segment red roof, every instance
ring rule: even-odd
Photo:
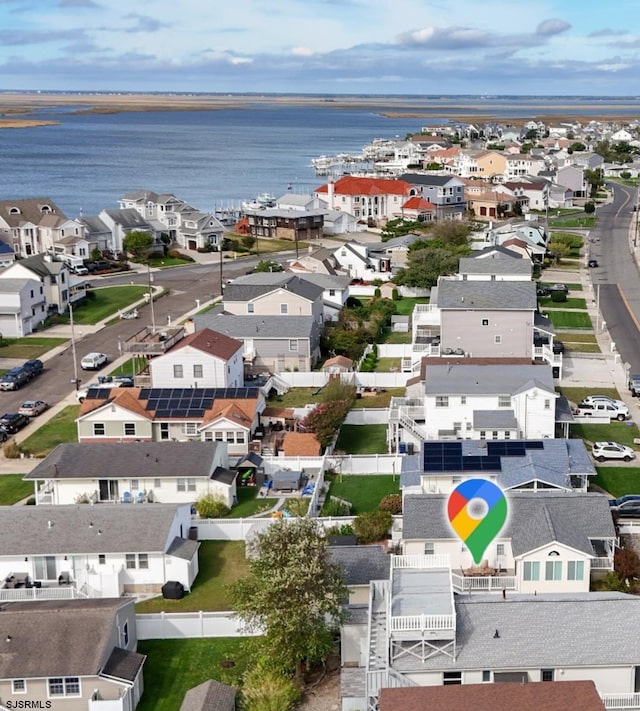
[[[347,195],[386,195],[391,194],[404,195],[408,195],[411,189],[411,185],[405,181],[399,180],[374,178],[346,176],[341,178],[334,183],[334,194]],[[328,193],[328,185],[325,184],[316,190],[317,193]]]
[[[403,209],[415,210],[428,211],[434,211],[437,209],[436,205],[425,199],[419,196],[413,196],[402,205]]]
[[[199,350],[226,361],[230,360],[237,351],[243,347],[243,343],[224,334],[205,328],[187,336],[182,339],[167,352],[173,353],[185,347],[190,346]]]

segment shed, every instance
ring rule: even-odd
[[[409,323],[410,317],[407,315],[391,315],[391,328],[393,332],[405,332],[405,333],[409,331]]]
[[[179,711],[234,711],[235,707],[236,688],[221,683],[215,680],[209,680],[201,684],[188,690],[185,694],[183,702]]]
[[[341,355],[338,355],[325,361],[324,365],[322,367],[323,373],[336,374],[352,371],[354,363],[352,359]]]
[[[275,472],[271,477],[272,484],[270,488],[274,491],[298,491],[301,487],[302,475],[300,471],[296,471],[287,469],[282,469]]]

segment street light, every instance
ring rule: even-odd
[[[73,305],[69,303],[70,324],[71,332],[71,340],[72,354],[74,373],[74,387],[77,392],[79,385],[77,358],[75,336],[74,324],[73,309]]]
[[[154,302],[152,286],[152,280],[149,262],[147,260],[148,285],[149,301],[151,308],[152,332],[154,334],[156,329],[155,325],[155,321]]]

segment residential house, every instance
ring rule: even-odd
[[[495,441],[470,440],[454,441],[424,441],[418,453],[402,457],[400,487],[404,496],[412,494],[449,494],[464,478],[481,477],[495,482],[503,491],[522,490],[529,492],[556,490],[569,492],[578,491],[586,492],[590,479],[598,474],[582,439],[559,439]]]
[[[53,250],[54,244],[60,239],[70,236],[82,236],[83,227],[79,222],[67,218],[51,199],[45,197],[0,201],[0,240],[11,246],[15,254],[25,257]]]
[[[542,179],[529,179],[525,176],[510,180],[505,182],[504,187],[511,191],[525,213],[530,210],[544,210],[551,205],[551,193],[552,185],[548,180]]]
[[[3,603],[1,612],[3,643],[2,663],[0,667],[0,704],[3,709],[46,708],[79,711],[106,709],[113,711],[134,711],[144,690],[143,677],[144,655],[136,652],[137,642],[134,600],[121,598],[104,599],[42,600]]]
[[[108,250],[117,254],[124,252],[123,246],[125,238],[130,231],[143,231],[151,233],[157,242],[162,231],[162,227],[160,223],[153,224],[152,220],[144,217],[134,208],[126,208],[122,209],[114,209],[102,210],[97,217],[106,225],[110,233],[108,246]]]
[[[267,238],[287,240],[297,243],[303,241],[314,240],[323,236],[325,210],[321,208],[311,211],[303,211],[275,207],[262,209],[247,209],[243,211],[248,220],[249,234],[256,238]]]
[[[222,224],[213,214],[200,211],[179,198],[172,194],[159,194],[152,191],[134,191],[123,196],[119,201],[120,209],[134,209],[153,226],[155,231],[159,233],[166,233],[172,241],[177,243],[180,247],[190,250],[202,250],[214,248],[219,250],[222,242],[224,228]]]
[[[449,711],[454,708],[458,711],[494,711],[498,709],[506,709],[522,711],[572,711],[578,708],[582,711],[605,711],[605,706],[597,691],[595,684],[591,680],[565,681],[522,683],[492,683],[437,686],[417,686],[380,689],[379,711]]]
[[[48,315],[43,285],[34,278],[8,278],[0,280],[0,332],[4,338],[20,338],[31,333],[37,325],[44,321]]]
[[[436,206],[436,218],[440,220],[447,219],[462,219],[467,208],[465,194],[465,184],[460,178],[449,175],[443,175],[404,173],[399,179],[411,185],[410,196],[419,196]]]
[[[301,254],[294,259],[290,260],[286,269],[288,271],[301,274],[308,274],[313,273],[334,275],[337,274],[337,264],[333,256],[333,249],[322,247],[315,249],[310,245],[306,254]]]
[[[525,154],[520,153],[518,154],[509,154],[505,156],[506,162],[504,177],[505,182],[516,179],[520,177],[529,175],[534,176],[538,175],[546,166],[544,159],[533,154],[529,153]]]
[[[401,212],[401,217],[411,221],[430,222],[436,220],[437,210],[437,206],[425,199],[419,196],[412,196],[402,205]]]
[[[265,405],[263,393],[257,388],[135,388],[89,389],[77,419],[79,442],[159,442],[184,441],[226,442],[230,456],[247,454],[250,440],[259,424],[259,415]]]
[[[488,180],[494,183],[503,182],[506,171],[506,164],[507,157],[501,153],[493,150],[464,149],[459,151],[453,162],[453,171],[459,178],[476,178],[484,180]]]
[[[289,268],[287,272],[293,272],[297,274],[303,282],[307,282],[323,289],[322,293],[323,313],[323,321],[329,321],[336,320],[340,312],[346,304],[349,297],[350,277],[341,274],[319,271],[313,271],[307,272]],[[233,282],[243,283],[245,278],[241,277]],[[258,275],[249,275],[252,277]]]
[[[584,198],[588,197],[589,185],[584,174],[585,167],[574,163],[569,163],[558,168],[555,177],[557,183],[564,186],[572,191],[574,197],[579,198]]]
[[[183,388],[229,388],[244,387],[243,342],[206,328],[184,337],[162,355],[157,356],[149,361],[150,387]]]
[[[15,260],[16,255],[11,245],[6,243],[7,242],[0,241],[0,268],[9,267]]]
[[[219,442],[141,442],[132,447],[127,443],[60,444],[23,479],[34,482],[36,504],[67,505],[77,503],[192,503],[204,494],[217,495],[231,508],[236,496],[235,471],[229,470],[227,443]]]
[[[411,186],[402,179],[397,180],[365,177],[345,176],[335,181],[330,181],[315,190],[315,195],[327,203],[330,210],[340,210],[351,214],[359,220],[382,226],[390,219],[401,216],[401,208],[411,194]]]
[[[424,358],[422,375],[408,382],[406,398],[392,398],[390,409],[389,446],[399,452],[401,443],[412,443],[410,450],[420,446],[422,441],[442,438],[491,440],[504,439],[538,439],[555,437],[556,423],[564,422],[564,412],[555,406],[560,395],[555,391],[551,366],[544,364],[533,364],[529,359],[435,358]]]
[[[565,163],[572,164],[591,170],[599,170],[603,168],[604,164],[604,159],[599,154],[587,151],[583,152],[574,152],[568,155],[567,156]]]
[[[508,213],[513,212],[516,203],[521,202],[511,191],[501,186],[492,186],[491,189],[486,189],[478,192],[468,188],[466,191],[468,208],[478,219],[485,220],[490,220],[501,219]]]
[[[464,257],[459,260],[458,278],[462,280],[477,281],[522,281],[527,282],[531,281],[533,266],[530,259],[524,258],[500,247],[490,247],[476,253],[470,257]]]
[[[333,252],[333,256],[339,267],[346,271],[351,279],[357,279],[365,281],[379,280],[388,281],[392,278],[391,265],[391,257],[379,247],[377,252],[375,245],[365,244],[352,240],[344,243]]]
[[[191,505],[147,504],[143,505],[98,506],[84,505],[56,506],[0,506],[0,580],[15,579],[29,579],[46,587],[69,583],[81,594],[91,597],[118,597],[126,593],[158,592],[169,579],[181,582],[189,591],[198,572],[198,542],[187,538],[191,524]]]
[[[71,253],[86,259],[90,258],[93,251],[96,250],[101,253],[113,250],[112,231],[99,216],[79,216],[78,221],[84,226],[84,237],[80,240],[69,243],[63,243],[65,253]]]
[[[325,207],[325,203],[318,197],[312,194],[303,194],[288,192],[276,199],[276,207],[282,210],[291,210],[304,212],[321,210]]]
[[[70,269],[66,263],[54,260],[52,256],[47,254],[42,255],[38,254],[17,261],[7,268],[0,271],[0,279],[23,279],[36,280],[42,285],[44,296],[48,309],[61,313],[67,311],[70,303],[74,303],[85,296],[84,280],[77,277],[71,278]]]
[[[340,567],[344,582],[349,592],[349,605],[367,605],[369,600],[370,584],[372,580],[389,580],[391,558],[382,544],[366,545],[357,545],[350,540],[345,544],[335,544],[333,535],[329,540],[328,551],[332,562]]]
[[[337,209],[328,209],[328,205],[325,209],[323,229],[325,235],[343,235],[366,229],[360,223],[359,218],[345,211]]]
[[[219,682],[216,680],[210,679],[188,690],[185,694],[183,702],[179,711],[235,711],[236,707],[235,701],[236,695],[236,690],[235,688]],[[591,711],[590,708],[585,711]]]
[[[312,315],[243,316],[210,312],[205,314],[197,315],[194,319],[196,329],[209,328],[244,342],[244,358],[246,370],[253,374],[268,372],[274,373],[288,369],[310,372],[320,357],[321,324]]]

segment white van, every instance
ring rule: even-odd
[[[102,367],[108,363],[108,356],[103,353],[93,352],[84,356],[79,364],[83,370],[96,370]]]

